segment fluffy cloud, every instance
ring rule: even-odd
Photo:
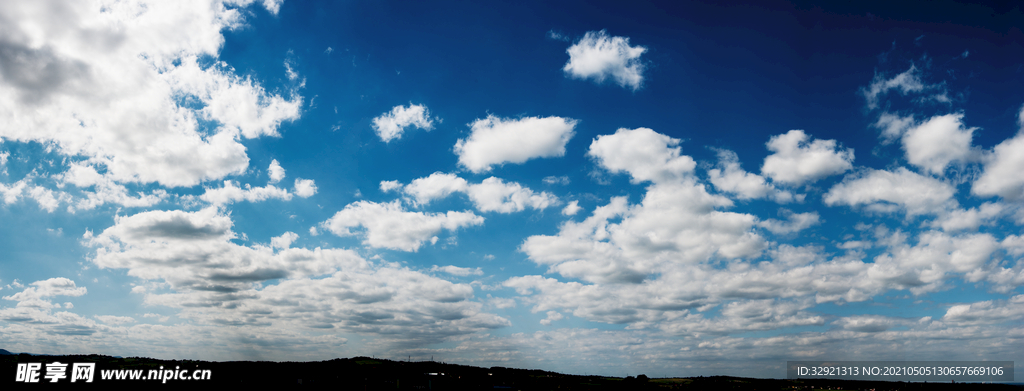
[[[312,179],[307,179],[297,178],[294,184],[294,188],[295,194],[301,197],[306,198],[310,197],[316,193],[318,189],[315,183]]]
[[[546,192],[537,193],[516,183],[506,183],[499,178],[491,177],[486,179],[481,183],[469,187],[467,193],[477,209],[483,212],[490,212],[509,213],[522,211],[527,207],[535,209],[542,209],[559,204],[558,198]]]
[[[410,126],[429,131],[433,129],[433,124],[426,106],[422,105],[417,105],[410,103],[408,107],[399,105],[394,107],[391,111],[373,119],[371,125],[383,142],[388,142],[395,139],[400,139],[405,129]]]
[[[130,196],[127,187],[118,183],[110,176],[99,174],[93,166],[79,163],[70,165],[66,172],[57,176],[59,188],[67,184],[71,184],[83,190],[81,197],[73,197],[65,193],[60,198],[73,204],[68,208],[72,213],[76,210],[90,210],[107,203],[117,204],[127,207],[146,207],[154,205],[163,200],[167,197],[167,191],[160,189],[154,190],[149,194],[141,193],[136,197]],[[92,187],[92,191],[85,190]]]
[[[128,1],[102,5],[85,2],[65,2],[59,15],[48,12],[50,3],[6,4],[0,7],[0,20],[5,20],[0,64],[0,137],[14,141],[52,143],[60,155],[85,157],[89,165],[104,169],[109,178],[118,182],[156,182],[166,186],[191,186],[203,181],[243,172],[249,163],[240,138],[276,136],[279,123],[297,118],[302,99],[294,95],[288,98],[267,93],[256,81],[235,75],[233,69],[221,63],[201,67],[198,57],[216,56],[224,40],[220,30],[241,26],[243,11],[217,1],[150,4]]]
[[[299,329],[316,330],[335,328],[349,332],[376,334],[415,345],[440,342],[451,336],[508,326],[508,320],[479,311],[483,305],[472,301],[473,289],[469,285],[453,283],[393,264],[371,264],[352,251],[340,249],[307,249],[289,247],[299,236],[289,231],[271,240],[273,247],[239,245],[232,242],[231,219],[212,208],[196,212],[154,211],[117,219],[114,226],[95,236],[87,235],[86,240],[98,249],[92,261],[102,268],[126,269],[128,274],[144,281],[143,286],[164,286],[170,289],[140,289],[147,304],[176,308],[179,318],[191,319],[201,325],[230,326],[262,335]],[[268,336],[268,341],[286,342],[287,338]],[[262,286],[267,280],[279,280],[275,285]],[[50,294],[65,294],[76,292],[65,290]],[[74,288],[73,283],[59,286]]]
[[[271,248],[252,248],[237,245],[231,242],[236,236],[230,229],[233,224],[229,217],[211,208],[195,212],[171,211],[152,211],[115,219],[115,225],[94,236],[86,236],[87,241],[98,248],[93,262],[102,268],[128,269],[129,275],[150,280],[161,279],[177,290],[195,290],[221,292],[233,292],[250,288],[253,283],[269,279],[326,274],[341,266],[361,262],[352,252],[341,250],[323,250],[287,249],[275,254]]]
[[[443,230],[453,231],[463,227],[483,224],[484,218],[469,212],[426,213],[406,211],[399,201],[383,204],[366,201],[359,201],[348,205],[341,211],[337,212],[332,218],[322,223],[322,226],[338,236],[352,236],[358,234],[352,228],[363,227],[365,231],[364,244],[379,248],[387,248],[405,251],[417,251],[426,240],[436,240],[436,234]]]
[[[820,220],[820,216],[815,212],[797,213],[784,209],[782,214],[788,218],[786,222],[770,219],[758,223],[758,225],[775,234],[788,234],[798,232],[815,225],[819,224]]]
[[[854,153],[852,149],[841,150],[835,140],[815,140],[810,143],[810,136],[799,130],[792,130],[787,133],[771,137],[766,147],[774,153],[766,157],[761,170],[762,174],[769,176],[775,181],[799,185],[817,180],[829,175],[838,174],[851,169],[854,158]]]
[[[475,275],[479,276],[484,274],[480,268],[467,268],[459,267],[451,265],[440,267],[435,265],[431,269],[431,271],[438,271],[457,276],[465,277],[466,276]]]
[[[689,182],[680,184],[660,184],[651,186],[640,204],[629,206],[624,198],[616,197],[609,204],[597,208],[590,217],[581,222],[565,221],[556,236],[539,235],[528,237],[520,247],[533,261],[567,277],[594,282],[642,282],[650,274],[663,272],[665,268],[677,263],[690,264],[705,262],[720,258],[726,259],[756,257],[765,247],[764,239],[752,231],[756,221],[755,216],[719,211],[715,209],[732,204],[726,199],[706,193],[704,186]],[[616,224],[608,220],[621,217],[621,222]]]
[[[578,201],[571,201],[561,212],[562,215],[573,216],[579,212],[583,208],[578,205]]]
[[[271,238],[271,247],[278,249],[285,249],[289,248],[294,241],[298,239],[298,235],[292,232],[286,232],[280,236]]]
[[[588,32],[578,41],[567,49],[570,58],[562,70],[570,77],[582,79],[592,79],[601,84],[606,78],[611,78],[622,87],[637,90],[642,86],[644,65],[640,62],[640,57],[647,49],[641,46],[630,46],[628,37],[610,37],[605,30]]]
[[[839,204],[853,206],[864,205],[870,210],[881,212],[893,212],[901,208],[910,215],[933,214],[949,209],[957,204],[954,198],[955,188],[949,184],[933,178],[920,175],[901,167],[894,171],[868,170],[862,174],[849,176],[829,190],[822,200],[828,205]]]
[[[986,325],[997,324],[1012,321],[1018,321],[1024,318],[1024,295],[1017,295],[1007,300],[993,301],[985,301],[953,306],[948,309],[946,313],[941,319],[944,322],[955,324],[976,325]]]
[[[647,128],[628,129],[620,128],[615,134],[598,136],[591,144],[587,155],[594,157],[600,166],[613,173],[626,172],[631,175],[633,184],[648,181],[657,183],[678,181],[691,173],[697,165],[691,157],[680,154],[681,149],[676,147],[681,141]]]
[[[528,117],[517,119],[505,119],[490,115],[486,118],[477,120],[471,124],[471,135],[466,139],[458,139],[453,150],[459,158],[459,164],[475,173],[490,171],[493,165],[508,163],[522,163],[533,158],[548,157],[559,157],[565,155],[565,145],[573,136],[577,120],[559,117]]]
[[[224,181],[223,187],[217,188],[207,188],[204,194],[200,195],[200,199],[214,205],[222,205],[240,201],[257,202],[271,199],[290,200],[292,196],[288,191],[272,185],[261,187],[252,187],[246,184],[245,189],[240,187],[233,181]]]
[[[466,193],[476,209],[482,212],[490,212],[509,213],[522,211],[527,207],[534,209],[541,209],[560,204],[558,198],[547,192],[536,192],[517,183],[506,183],[501,178],[491,177],[478,184],[470,184],[464,179],[454,174],[436,172],[427,177],[415,179],[409,184],[403,187],[397,182],[382,182],[381,188],[396,189],[401,187],[403,192],[410,197],[413,205],[424,205],[434,200],[444,198],[455,193]]]
[[[61,277],[30,283],[30,287],[26,288],[22,291],[10,296],[4,296],[3,299],[17,301],[19,307],[41,307],[48,308],[53,305],[43,300],[54,296],[81,296],[87,293],[86,287],[77,287],[74,281]]]
[[[763,176],[747,172],[741,168],[738,157],[734,152],[726,150],[718,150],[719,161],[716,168],[708,170],[709,179],[714,186],[721,191],[734,194],[739,200],[769,198],[781,203],[793,202],[794,196],[790,192],[777,189],[766,181]]]
[[[1016,200],[1024,198],[1024,176],[1020,175],[1024,170],[1024,131],[1019,131],[1015,136],[1000,143],[983,157],[984,166],[981,176],[976,179],[972,185],[971,192],[976,195],[987,196],[998,196],[1009,199]],[[1024,107],[1020,113],[1020,129],[1024,129]]]
[[[421,205],[426,204],[436,199],[444,198],[456,192],[464,192],[468,190],[469,186],[468,182],[454,174],[449,174],[436,172],[427,177],[415,179],[403,189],[404,193],[412,197],[415,203]],[[396,186],[387,185],[391,188],[397,187],[402,185],[396,183]],[[385,186],[384,181],[382,183],[382,190]]]
[[[962,121],[963,114],[949,114],[933,117],[927,121],[911,128],[904,133],[902,140],[908,162],[933,174],[941,174],[950,163],[973,160],[974,153],[971,146],[973,132],[976,128],[964,128]]]
[[[880,114],[878,119],[874,125],[877,128],[881,129],[881,137],[884,144],[888,144],[895,140],[900,138],[910,127],[914,125],[914,119],[913,115],[902,117],[896,114],[885,112]]]
[[[284,179],[285,175],[285,171],[280,165],[276,159],[273,159],[268,169],[268,174],[270,179],[270,183],[276,183]]]

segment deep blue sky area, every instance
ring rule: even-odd
[[[0,57],[0,349],[51,354],[81,353],[214,360],[316,360],[364,355],[613,375],[781,377],[787,360],[1022,360],[1024,305],[1024,41],[1022,8],[1008,2],[986,5],[951,2],[462,2],[148,1],[4,4]]]

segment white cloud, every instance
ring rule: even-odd
[[[213,205],[221,205],[228,204],[240,201],[257,202],[269,199],[278,199],[286,201],[291,199],[292,195],[286,190],[270,185],[263,187],[252,187],[246,184],[244,189],[239,187],[234,181],[224,181],[223,187],[217,188],[206,188],[205,192],[199,198]]]
[[[0,8],[0,19],[20,21],[7,24],[2,44],[7,48],[0,59],[0,136],[9,141],[51,143],[61,155],[88,158],[88,164],[103,169],[114,182],[156,182],[166,186],[191,186],[201,182],[243,172],[249,163],[240,137],[276,136],[279,123],[298,118],[302,99],[294,93],[288,98],[268,93],[254,80],[237,76],[231,68],[221,63],[200,67],[198,57],[216,56],[224,41],[221,31],[242,24],[242,10],[216,2],[212,4],[115,2],[101,7],[90,3],[73,1],[60,4],[61,13],[48,12],[54,5],[47,3],[6,4]],[[209,121],[210,127],[204,130],[198,120]]]
[[[560,203],[557,197],[547,192],[534,193],[531,189],[524,187],[517,183],[506,183],[499,178],[491,177],[486,179],[482,183],[469,186],[467,193],[470,199],[478,210],[485,212],[495,211],[501,213],[509,213],[522,211],[527,207],[535,209],[543,209]]]
[[[275,254],[270,247],[244,247],[230,241],[238,236],[230,230],[233,223],[229,217],[209,208],[195,212],[173,211],[150,211],[115,219],[115,225],[92,237],[86,237],[86,241],[97,248],[93,262],[101,268],[128,269],[128,275],[149,280],[162,280],[178,291],[196,290],[210,292],[234,292],[251,288],[254,282],[272,279],[321,275],[333,272],[338,267],[365,264],[353,252],[346,250],[312,250],[283,248]],[[273,241],[278,246],[295,239],[290,232]]]
[[[444,198],[455,193],[465,193],[473,204],[476,209],[482,212],[490,212],[509,213],[522,211],[527,207],[535,209],[543,209],[561,203],[556,196],[546,192],[538,193],[515,182],[507,183],[499,178],[491,177],[478,184],[470,184],[464,179],[454,174],[436,172],[427,177],[418,178],[403,187],[398,181],[390,182],[382,182],[382,187],[387,186],[389,190],[393,188],[402,188],[403,193],[411,198],[410,203],[419,206],[425,205],[435,200]]]
[[[298,79],[299,77],[298,73],[293,70],[290,60],[285,60],[284,64],[287,78],[290,80],[294,81]]]
[[[381,181],[379,186],[381,191],[386,193],[397,189],[401,189],[402,185],[399,181],[395,180],[389,181]]]
[[[1000,143],[983,157],[984,167],[981,175],[973,182],[971,192],[976,195],[985,196],[999,196],[1007,199],[1018,200],[1024,198],[1024,175],[1020,175],[1024,170],[1024,131],[1019,131],[1015,136]],[[1024,108],[1021,113],[1021,128],[1024,129]]]
[[[578,205],[578,201],[572,201],[562,210],[561,215],[572,216],[578,213],[582,208]]]
[[[108,175],[100,175],[93,166],[78,163],[74,163],[62,174],[56,176],[58,187],[62,188],[67,184],[72,184],[82,189],[84,198],[77,198],[70,196],[62,197],[62,199],[74,205],[69,206],[69,211],[80,210],[90,210],[107,203],[118,204],[127,207],[148,207],[156,204],[167,197],[167,191],[160,189],[154,190],[149,194],[140,193],[137,197],[131,197],[127,188],[123,185],[119,184]],[[84,189],[93,188],[91,192]]]
[[[758,223],[758,225],[777,235],[789,234],[798,232],[815,225],[819,224],[820,220],[820,216],[815,212],[797,213],[783,209],[783,214],[787,220],[786,222],[770,219]]]
[[[271,247],[279,249],[288,249],[294,241],[299,238],[298,234],[291,232],[287,232],[277,237],[271,238]]]
[[[43,299],[55,296],[81,296],[87,293],[86,287],[77,287],[74,281],[61,277],[32,282],[30,286],[22,291],[10,296],[4,296],[3,299],[17,301],[21,307],[23,303],[30,305],[38,304]]]
[[[94,317],[104,323],[117,326],[118,325],[123,325],[133,323],[137,321],[133,318],[125,316],[99,315],[98,315]]]
[[[810,142],[811,137],[800,130],[792,130],[785,134],[773,136],[766,145],[768,149],[774,153],[766,157],[761,170],[762,174],[769,176],[775,181],[800,185],[806,182],[812,182],[830,175],[842,173],[851,169],[854,158],[854,153],[852,149],[841,149],[835,140],[816,140]]]
[[[280,181],[285,178],[285,170],[280,166],[279,162],[275,159],[273,159],[268,169],[269,179],[270,177],[270,183],[276,183]]]
[[[697,165],[691,157],[679,154],[681,150],[677,145],[682,141],[646,128],[629,129],[619,128],[615,134],[598,136],[591,144],[587,155],[596,158],[599,165],[612,173],[627,172],[632,176],[631,183],[638,183],[649,181],[656,183],[678,181],[691,173]]]
[[[865,98],[869,109],[874,109],[878,107],[879,96],[884,95],[889,91],[895,89],[899,91],[903,96],[912,93],[922,92],[926,87],[920,79],[917,68],[912,64],[911,67],[906,71],[897,75],[890,79],[886,79],[880,74],[876,74],[871,84],[868,88],[862,88],[861,91]]]
[[[913,115],[902,117],[896,114],[885,112],[879,115],[879,117],[874,126],[882,130],[881,135],[884,144],[888,144],[895,140],[900,138],[910,127],[914,125],[914,119]]]
[[[719,163],[716,168],[708,170],[709,179],[714,186],[721,191],[734,194],[740,200],[770,198],[780,203],[792,202],[795,198],[790,192],[777,189],[766,181],[763,176],[747,172],[741,168],[738,157],[734,152],[726,150],[718,150]]]
[[[435,265],[431,269],[431,271],[438,272],[438,271],[457,276],[463,277],[473,275],[479,276],[484,274],[481,268],[466,268],[449,265],[441,267]]]
[[[964,128],[962,121],[963,114],[949,114],[933,117],[927,121],[911,128],[902,136],[903,147],[906,152],[907,160],[912,164],[934,174],[942,174],[947,166],[953,162],[964,162],[973,160],[973,152],[971,146],[973,132],[976,128]]]
[[[546,318],[541,320],[539,324],[546,325],[550,325],[552,322],[564,319],[564,315],[556,311],[547,311]]]
[[[963,209],[951,209],[945,212],[937,212],[938,217],[929,224],[933,227],[941,227],[944,231],[949,232],[965,230],[974,230],[983,224],[990,222],[1001,215],[1006,209],[1001,203],[984,203],[979,208]]]
[[[322,223],[322,227],[339,236],[352,236],[358,233],[350,231],[352,228],[363,227],[365,231],[364,244],[378,248],[387,248],[412,252],[417,251],[424,242],[429,240],[442,230],[454,231],[463,227],[483,224],[484,218],[469,212],[426,213],[406,211],[398,201],[382,204],[366,201],[359,201],[348,205],[341,211],[337,212],[332,218]]]
[[[297,178],[294,185],[294,190],[296,195],[303,198],[307,198],[317,193],[318,189],[313,179],[305,179]]]
[[[393,264],[371,264],[350,250],[290,248],[290,242],[298,236],[289,232],[271,241],[278,250],[262,246],[247,247],[233,243],[232,220],[212,208],[196,212],[157,211],[117,218],[114,226],[86,240],[98,248],[93,262],[102,268],[126,269],[128,275],[162,287],[156,291],[138,290],[146,304],[177,309],[176,316],[198,326],[230,326],[231,332],[253,333],[263,344],[304,345],[316,340],[335,343],[333,335],[326,339],[317,330],[330,329],[382,336],[398,345],[413,346],[439,342],[451,337],[510,325],[506,319],[479,311],[484,305],[472,301],[473,288],[467,284],[456,284]],[[263,286],[267,280],[279,280],[273,285]]]
[[[630,46],[628,37],[610,37],[605,30],[588,32],[578,41],[567,49],[570,58],[562,69],[567,75],[580,79],[592,79],[601,84],[606,78],[611,78],[622,87],[637,90],[642,86],[644,66],[639,58],[647,49],[641,46]]]
[[[436,172],[427,177],[415,179],[410,184],[405,186],[403,190],[405,194],[413,197],[415,203],[419,205],[424,205],[434,200],[444,198],[456,192],[466,192],[469,187],[468,182],[454,174],[448,174]],[[382,189],[384,186],[384,182],[382,182]]]
[[[5,204],[11,204],[15,203],[22,194],[24,190],[27,186],[27,179],[23,179],[10,185],[6,185],[0,182],[0,191],[3,195],[3,199]]]
[[[881,212],[893,212],[902,207],[909,215],[936,214],[951,208],[957,204],[954,198],[955,188],[949,184],[933,178],[920,175],[901,167],[893,171],[869,170],[861,175],[850,175],[830,189],[823,199],[826,205],[834,205],[839,204],[853,206],[864,205],[870,210]]]
[[[630,206],[623,197],[614,197],[609,204],[596,208],[590,217],[581,222],[568,221],[562,224],[556,236],[537,235],[527,238],[519,248],[535,262],[550,267],[549,272],[556,272],[568,278],[575,278],[599,284],[619,282],[637,283],[655,273],[668,273],[675,265],[694,264],[719,259],[745,258],[758,256],[766,245],[765,240],[753,231],[757,219],[751,215],[719,211],[715,208],[732,205],[728,199],[707,193],[704,187],[691,181],[681,183],[656,184],[649,187],[641,203]],[[622,222],[614,223],[609,220],[620,218]]]
[[[372,120],[372,126],[382,141],[387,142],[396,139],[400,139],[405,129],[410,126],[429,131],[433,129],[433,124],[426,106],[424,105],[417,105],[410,103],[408,107],[402,106],[396,106],[389,112],[377,117]]]
[[[546,184],[552,185],[556,184],[567,185],[571,182],[568,176],[547,176],[542,179],[542,182]]]
[[[1024,316],[1024,295],[1017,295],[1006,300],[974,302],[969,304],[957,305],[951,306],[941,320],[946,323],[969,325],[985,325],[996,324],[1004,322],[1015,321],[1019,322]]]
[[[454,147],[455,154],[459,156],[459,164],[475,173],[487,172],[491,170],[492,166],[507,163],[522,163],[533,158],[560,157],[565,155],[565,145],[573,136],[577,120],[559,117],[526,117],[518,119],[504,119],[491,115],[484,119],[478,119],[471,124],[471,133],[468,139],[458,139]]]
[[[275,15],[279,12],[280,8],[284,1],[285,0],[263,0],[263,5],[270,13]]]

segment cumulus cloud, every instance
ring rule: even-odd
[[[15,301],[19,302],[19,306],[37,306],[43,303],[43,299],[58,296],[81,296],[87,293],[86,287],[78,287],[73,280],[61,277],[32,282],[29,287],[11,296],[4,296],[3,299]],[[44,307],[48,307],[51,305],[47,303]]]
[[[873,126],[881,130],[880,136],[884,144],[888,144],[900,138],[910,127],[914,125],[914,116],[910,115],[905,117],[891,113],[885,112],[880,114],[878,119]]]
[[[206,191],[200,197],[200,199],[214,205],[222,205],[240,201],[257,202],[269,199],[278,199],[286,201],[291,199],[292,195],[286,190],[270,185],[263,187],[252,187],[246,184],[244,189],[240,187],[233,181],[224,181],[223,187],[217,188],[206,188]]]
[[[273,159],[268,169],[268,174],[270,179],[270,183],[276,183],[284,179],[285,175],[285,171],[280,165],[276,159]]]
[[[983,159],[984,165],[982,173],[972,184],[971,192],[976,195],[985,196],[999,196],[1007,199],[1018,200],[1024,198],[1024,176],[1019,174],[1024,171],[1024,131],[1019,131],[1015,136],[1000,143],[984,155]],[[1021,129],[1024,129],[1024,108],[1022,108],[1020,116]]]
[[[473,185],[468,188],[467,194],[477,209],[483,212],[490,212],[509,213],[522,211],[527,207],[534,209],[543,209],[560,203],[557,197],[546,192],[537,193],[516,183],[506,183],[499,178],[489,177],[479,184]]]
[[[435,265],[431,269],[431,271],[438,272],[438,271],[457,276],[463,277],[473,275],[479,276],[484,274],[481,268],[466,268],[449,265],[440,267]]]
[[[681,149],[677,145],[682,141],[646,128],[629,129],[619,128],[615,134],[598,136],[590,145],[588,155],[595,158],[601,167],[613,173],[626,172],[630,174],[632,183],[640,183],[648,181],[656,183],[678,181],[692,173],[697,163],[689,156],[681,155]]]
[[[6,24],[0,61],[0,137],[10,141],[52,143],[58,153],[71,157],[85,157],[85,163],[105,170],[107,176],[117,182],[158,183],[165,186],[191,186],[201,182],[243,172],[249,161],[240,139],[276,135],[280,122],[298,119],[302,98],[293,93],[287,97],[266,92],[255,79],[237,76],[227,64],[200,65],[199,57],[216,56],[224,41],[221,30],[241,26],[243,10],[216,2],[202,7],[181,2],[153,4],[125,1],[99,7],[89,3],[68,2],[59,6],[64,12],[53,14],[48,3],[9,4],[0,8],[0,19],[19,22]]]
[[[481,225],[485,219],[470,212],[427,213],[406,211],[399,201],[388,203],[377,203],[366,201],[359,201],[348,205],[341,211],[337,212],[332,218],[322,223],[322,227],[339,236],[352,236],[360,233],[351,231],[353,228],[364,227],[364,244],[378,248],[385,248],[413,252],[417,251],[425,241],[431,240],[442,230],[454,231],[462,227]]]
[[[454,174],[446,173],[436,172],[427,177],[415,179],[403,189],[404,193],[412,197],[415,203],[421,205],[426,204],[436,199],[444,198],[456,192],[464,192],[468,190],[469,186],[468,182]],[[395,185],[388,184],[389,189],[400,187],[402,186],[395,181]],[[381,182],[382,190],[385,186],[385,182]]]
[[[550,325],[552,322],[564,319],[564,315],[556,311],[548,311],[546,314],[546,318],[541,320],[539,324],[546,325]]]
[[[301,197],[306,198],[310,197],[316,193],[318,189],[315,183],[312,179],[305,179],[297,178],[294,185],[295,194]]]
[[[64,173],[55,176],[58,188],[65,188],[69,184],[73,185],[81,190],[81,195],[73,196],[66,192],[60,192],[58,196],[50,206],[55,207],[57,202],[67,202],[69,213],[78,210],[90,210],[105,204],[117,204],[126,207],[146,207],[154,205],[167,198],[167,192],[162,189],[155,189],[148,193],[140,192],[137,197],[132,197],[127,187],[118,183],[111,176],[99,174],[93,166],[81,163],[72,163]]]
[[[286,342],[288,338],[271,336],[278,333],[300,339],[315,337],[310,334],[294,334],[288,330],[337,328],[345,331],[387,336],[414,345],[439,342],[452,336],[507,326],[509,322],[504,318],[481,312],[482,304],[471,301],[474,290],[467,284],[457,284],[391,264],[375,265],[361,258],[352,250],[289,247],[298,235],[288,232],[272,239],[273,248],[260,246],[247,247],[233,243],[232,220],[214,209],[205,209],[197,212],[155,211],[117,218],[115,225],[94,236],[87,235],[86,240],[98,249],[92,262],[102,268],[126,269],[129,276],[164,285],[171,292],[149,292],[141,290],[147,304],[178,309],[178,318],[190,319],[201,325],[224,326],[268,336],[267,341]],[[266,280],[279,280],[275,285],[263,286]]]
[[[815,212],[795,213],[789,210],[783,209],[782,214],[786,217],[786,221],[782,221],[771,219],[766,220],[758,223],[758,225],[775,234],[783,235],[798,232],[815,225],[819,224],[820,218],[819,214]]]
[[[402,188],[402,192],[411,198],[411,204],[422,206],[434,200],[444,198],[455,193],[465,193],[478,211],[485,212],[513,213],[521,211],[528,207],[534,209],[541,209],[560,204],[559,198],[547,192],[536,192],[515,182],[507,183],[500,178],[492,177],[486,179],[480,183],[472,184],[454,174],[436,172],[427,177],[418,178],[403,187],[399,182],[382,182],[382,187],[386,186],[390,189]]]
[[[912,127],[903,134],[902,141],[908,162],[931,173],[942,174],[947,166],[954,162],[964,162],[973,160],[975,154],[971,145],[973,132],[977,128],[964,128],[962,121],[963,114],[949,114],[940,116],[936,116],[916,126]]]
[[[506,119],[490,115],[486,118],[474,121],[471,125],[471,135],[466,139],[458,139],[453,150],[459,158],[459,164],[474,173],[489,172],[493,166],[508,163],[522,163],[533,158],[556,157],[564,156],[566,143],[573,137],[577,120],[559,117],[528,117],[517,119]]]
[[[901,209],[910,215],[933,214],[949,209],[957,204],[954,198],[955,188],[949,184],[934,178],[920,175],[901,167],[894,171],[868,170],[862,174],[849,176],[840,183],[831,188],[823,198],[826,205],[864,206],[870,210],[880,212],[894,212]]]
[[[410,126],[429,131],[433,129],[433,122],[425,105],[418,105],[410,103],[408,106],[396,106],[389,112],[377,117],[372,120],[372,126],[381,140],[387,143],[395,139],[400,139],[405,129]]]
[[[561,211],[561,215],[572,216],[578,213],[582,208],[578,205],[578,201],[572,201]]]
[[[287,232],[277,237],[271,238],[271,247],[279,249],[285,249],[289,248],[294,241],[298,239],[299,235],[292,232]]]
[[[984,301],[967,304],[957,305],[951,306],[941,320],[946,323],[969,325],[989,325],[1012,321],[1018,321],[1024,318],[1024,295],[1016,295],[1007,300],[989,301]]]
[[[770,198],[780,203],[793,202],[794,196],[790,192],[777,189],[766,181],[763,176],[747,172],[741,168],[738,157],[734,152],[726,150],[718,150],[719,161],[716,168],[708,170],[709,179],[716,188],[724,192],[731,193],[741,200]]]
[[[841,149],[835,140],[815,140],[811,142],[811,137],[800,130],[792,130],[784,134],[772,136],[766,147],[774,153],[766,157],[761,168],[762,174],[767,175],[775,181],[799,185],[817,180],[830,175],[842,173],[851,169],[854,158],[854,153],[852,149]]]
[[[642,46],[630,46],[628,37],[609,36],[605,30],[587,32],[584,37],[568,48],[569,59],[563,69],[567,76],[580,79],[592,79],[600,84],[609,77],[622,87],[637,90],[642,86],[644,66],[639,57],[648,50]]]
[[[752,231],[757,219],[751,215],[719,211],[715,208],[731,205],[730,201],[722,197],[709,194],[703,186],[692,182],[675,184],[659,184],[649,187],[640,204],[629,206],[624,198],[616,197],[609,204],[596,208],[591,216],[581,222],[567,221],[561,227],[557,236],[537,235],[527,238],[520,247],[533,261],[567,277],[600,283],[619,281],[637,283],[675,263],[694,264],[720,258],[729,259],[756,256],[765,248],[764,239]],[[608,221],[620,217],[622,222],[616,223]]]

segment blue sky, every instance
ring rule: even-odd
[[[558,3],[196,1],[42,2],[0,4],[0,265],[0,348],[52,354],[88,353],[211,360],[314,360],[365,355],[614,375],[780,377],[786,360],[1023,360],[1024,274],[1024,52],[1020,10],[945,3],[940,8],[865,4],[829,7],[779,2],[762,5]]]

